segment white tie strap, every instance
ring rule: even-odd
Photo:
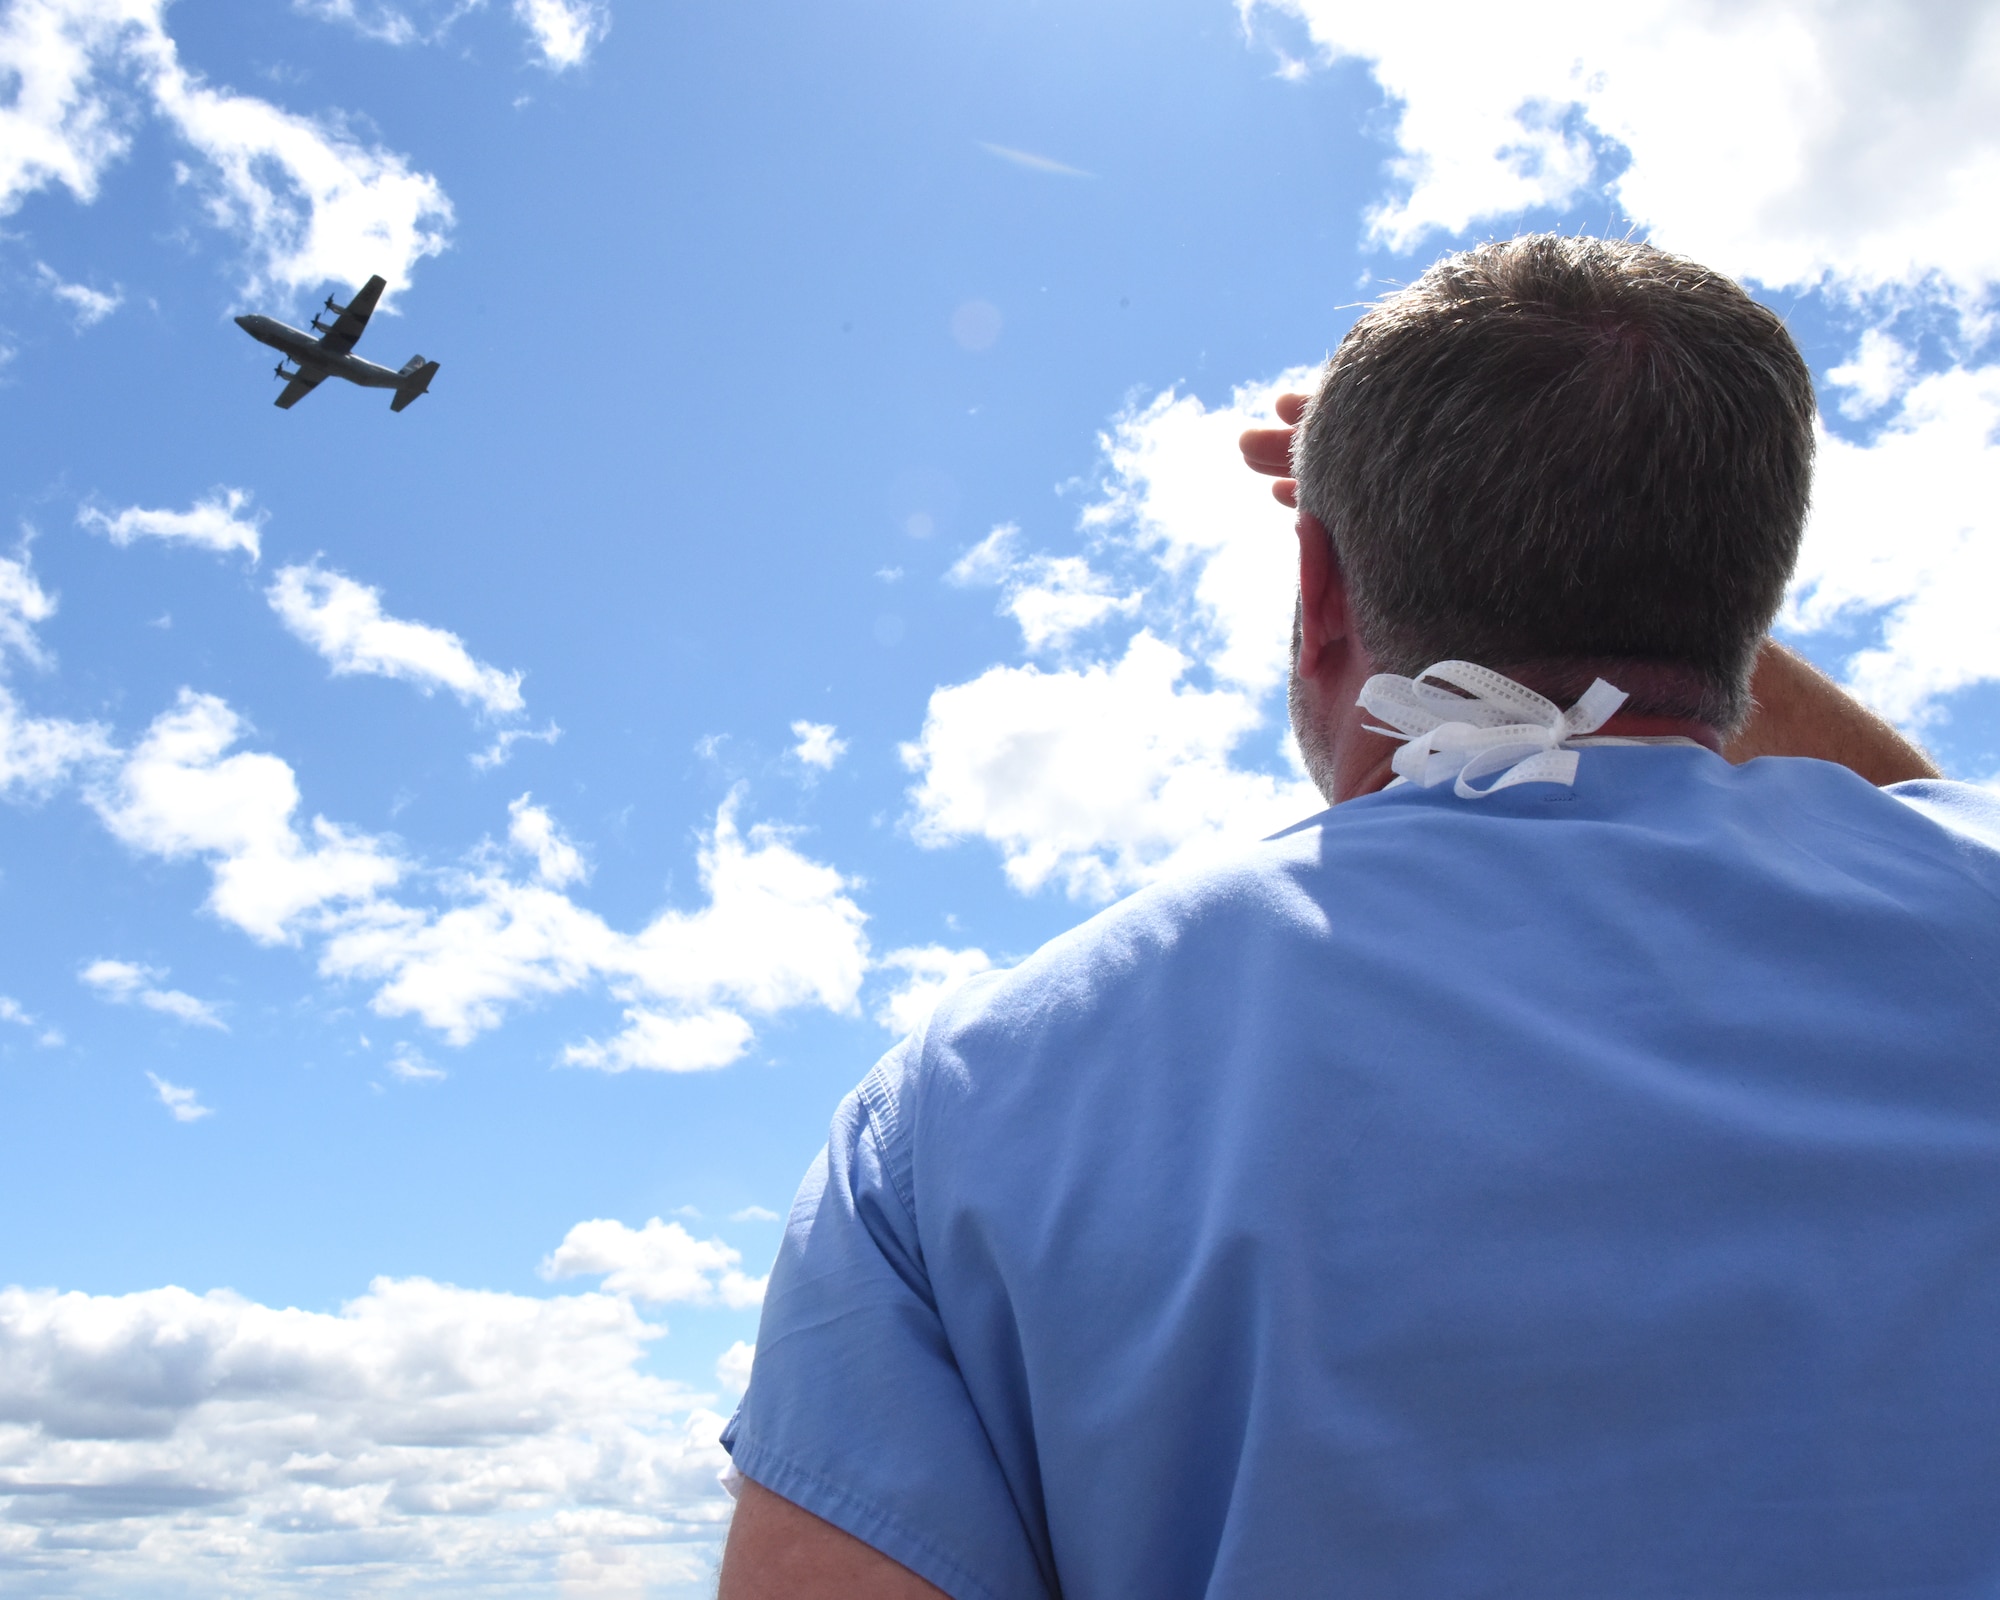
[[[1426,788],[1455,778],[1454,793],[1462,799],[1477,799],[1517,784],[1539,782],[1573,785],[1579,757],[1565,742],[1597,731],[1628,698],[1625,692],[1598,678],[1567,712],[1545,697],[1498,673],[1469,662],[1449,660],[1431,666],[1416,678],[1381,673],[1366,680],[1357,704],[1390,726],[1369,729],[1406,741],[1391,760],[1394,772]],[[1473,780],[1498,772],[1501,776],[1484,787],[1474,787]]]

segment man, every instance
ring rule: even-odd
[[[1300,559],[1292,707],[1301,750],[1333,808],[1215,870],[1140,892],[1010,970],[970,983],[850,1095],[796,1204],[772,1279],[749,1391],[725,1438],[745,1482],[722,1573],[722,1598],[1352,1596],[1988,1595],[2000,1589],[2000,814],[1764,638],[1793,564],[1808,499],[1813,409],[1809,375],[1778,319],[1714,274],[1639,244],[1535,236],[1453,256],[1360,318],[1297,424],[1245,437],[1253,465],[1295,469]]]

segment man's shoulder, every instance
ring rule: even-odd
[[[1956,781],[1927,779],[1895,784],[1882,792],[1956,838],[1980,847],[2000,858],[2000,794],[1989,788]]]

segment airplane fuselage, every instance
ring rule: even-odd
[[[316,369],[329,376],[337,376],[361,386],[395,389],[403,379],[397,372],[351,354],[339,354],[326,350],[316,336],[259,313],[236,317],[237,324],[258,341],[278,350],[305,369]]]

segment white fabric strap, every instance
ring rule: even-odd
[[[1452,779],[1458,797],[1475,800],[1516,784],[1538,782],[1573,785],[1579,756],[1566,742],[1596,732],[1628,698],[1625,692],[1598,678],[1568,711],[1501,674],[1469,662],[1449,660],[1431,666],[1416,678],[1381,673],[1366,680],[1357,704],[1390,726],[1370,729],[1406,741],[1391,760],[1394,772],[1427,788]],[[1496,773],[1500,776],[1483,787],[1474,787],[1474,780]]]

